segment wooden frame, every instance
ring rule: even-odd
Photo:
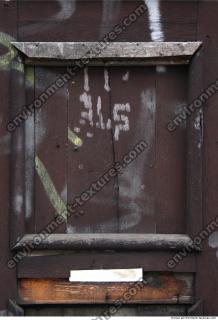
[[[118,42],[104,43],[105,47],[100,47],[101,42],[69,42],[65,43],[53,42],[11,42],[25,57],[25,63],[33,65],[67,65],[81,59],[89,59],[89,64],[106,65],[121,65],[125,64],[132,65],[132,64],[136,65],[169,64],[188,64],[193,55],[197,52],[201,45],[201,42],[145,42]]]
[[[32,246],[35,250],[40,249],[87,250],[91,249],[102,250],[138,250],[142,251],[153,250],[170,250],[177,251],[188,246],[195,250],[200,250],[191,244],[191,235],[195,234],[189,229],[189,235],[183,234],[151,234],[111,234],[107,235],[97,234],[78,234],[74,235],[54,234],[42,241],[36,247]],[[101,54],[96,57],[88,55],[88,60],[89,64],[93,62],[98,65],[118,65],[122,64],[131,65],[165,65],[188,64],[201,45],[201,42],[175,43],[153,43],[134,43],[111,43]],[[25,188],[23,176],[24,169],[25,139],[24,135],[25,125],[24,123],[13,133],[12,152],[12,178],[13,176],[11,197],[12,209],[12,217],[11,248],[15,250],[20,250],[34,243],[35,235],[26,234],[25,229],[25,213],[24,204]],[[83,58],[85,53],[99,43],[55,43],[13,42],[13,45],[20,51],[11,63],[19,63],[20,67],[25,71],[25,65],[70,65]],[[201,147],[199,147],[201,137],[198,135],[193,135],[193,122],[191,119],[191,128],[188,133],[188,147],[193,153],[198,155],[195,159],[195,166],[189,166],[187,177],[199,176],[197,186],[191,184],[189,188],[189,195],[193,193],[197,194],[201,197]],[[25,72],[19,74],[15,69],[12,73],[12,90],[13,94],[12,103],[12,115],[18,114],[18,107],[25,105]],[[193,200],[189,196],[187,212],[189,212],[189,220],[193,222],[197,218],[196,211],[202,208],[193,204]],[[22,197],[21,205],[18,212],[16,201],[13,200],[18,198]]]

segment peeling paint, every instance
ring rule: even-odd
[[[81,112],[81,116],[83,119],[84,120],[88,120],[89,123],[92,127],[93,125],[93,115],[92,102],[91,95],[84,92],[84,93],[80,95],[80,101],[84,103],[84,106],[87,111],[83,111]]]

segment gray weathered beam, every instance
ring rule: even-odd
[[[37,240],[38,242],[39,236],[33,234],[27,234],[12,248],[15,250],[20,250],[28,246],[37,250],[49,250],[47,249],[57,250],[61,249],[66,250],[88,250],[92,249],[101,250],[141,250],[139,251],[148,250],[179,250],[188,247],[194,250],[201,250],[193,245],[189,236],[181,234],[74,234],[51,234],[48,238],[43,240],[40,244],[34,246],[34,238],[37,236]]]
[[[200,47],[202,42],[119,42],[103,43],[101,47],[100,42],[11,42],[15,47],[26,56],[28,62],[34,64],[34,61],[38,63],[45,61],[49,62],[56,61],[68,62],[87,58],[92,61],[104,62],[113,61],[120,62],[136,60],[142,63],[143,61],[149,64],[149,60],[153,64],[161,64],[157,62],[160,60],[162,64],[182,64],[187,64]]]

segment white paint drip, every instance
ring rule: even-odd
[[[162,29],[161,22],[160,5],[160,1],[158,0],[144,0],[146,7],[147,5],[149,16],[149,26],[151,33],[151,37],[152,41],[164,41],[164,35]]]
[[[14,205],[14,210],[16,214],[21,214],[22,207],[23,203],[23,198],[22,194],[19,194],[19,193],[15,196]]]
[[[89,84],[89,80],[88,69],[86,66],[84,69],[84,89],[87,93],[90,89]]]
[[[93,137],[93,133],[87,132],[87,134],[86,134],[88,138],[92,138]]]
[[[62,191],[61,192],[61,197],[63,200],[65,204],[67,204],[67,200],[68,190],[67,185],[66,183]]]
[[[79,123],[82,125],[85,125],[86,121],[84,119],[80,119]]]
[[[126,104],[116,104],[114,105],[113,114],[113,118],[115,122],[123,121],[123,124],[120,123],[115,125],[115,128],[114,137],[117,142],[119,139],[120,131],[129,131],[130,127],[129,124],[129,120],[127,116],[125,115],[119,115],[118,112],[122,111],[130,112],[131,108],[129,103],[124,103]]]
[[[104,70],[104,88],[108,93],[110,90],[109,79],[109,75],[108,70],[106,67]]]
[[[112,119],[108,119],[106,126],[107,130],[110,130],[112,125],[111,120]]]
[[[129,71],[128,71],[122,76],[122,80],[126,82],[129,80]]]
[[[84,103],[84,107],[89,111],[83,111],[81,112],[81,116],[84,120],[88,120],[90,125],[93,126],[93,113],[92,104],[91,95],[90,95],[85,92],[81,95],[80,96],[80,101]]]
[[[72,234],[76,233],[76,231],[75,227],[74,227],[71,225],[67,224],[67,231],[66,229],[67,233],[68,234]]]
[[[33,203],[34,183],[34,148],[35,150],[34,141],[34,117],[32,116],[26,120],[25,125],[25,216],[27,219],[31,217],[33,213]],[[44,138],[45,132],[43,129],[38,140],[37,139],[37,143],[41,143]],[[42,122],[43,124],[43,119]]]
[[[159,73],[165,73],[167,71],[167,67],[165,66],[163,66],[159,65],[161,66],[156,66],[156,72]]]
[[[100,128],[104,130],[105,128],[105,126],[103,120],[103,116],[101,110],[102,107],[101,98],[102,97],[98,96],[97,105],[97,114],[99,118],[99,122],[96,123],[96,127]]]
[[[73,131],[74,129],[74,132],[79,133],[80,132],[80,128],[78,127],[74,127]]]

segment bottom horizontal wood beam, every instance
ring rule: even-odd
[[[19,303],[22,304],[80,304],[84,303],[95,304],[116,303],[127,304],[139,303],[144,304],[148,303],[153,304],[160,303],[165,304],[180,304],[193,303],[193,274],[179,274],[159,273],[161,274],[145,273],[143,282],[125,283],[71,283],[65,279],[20,279],[19,284]]]

